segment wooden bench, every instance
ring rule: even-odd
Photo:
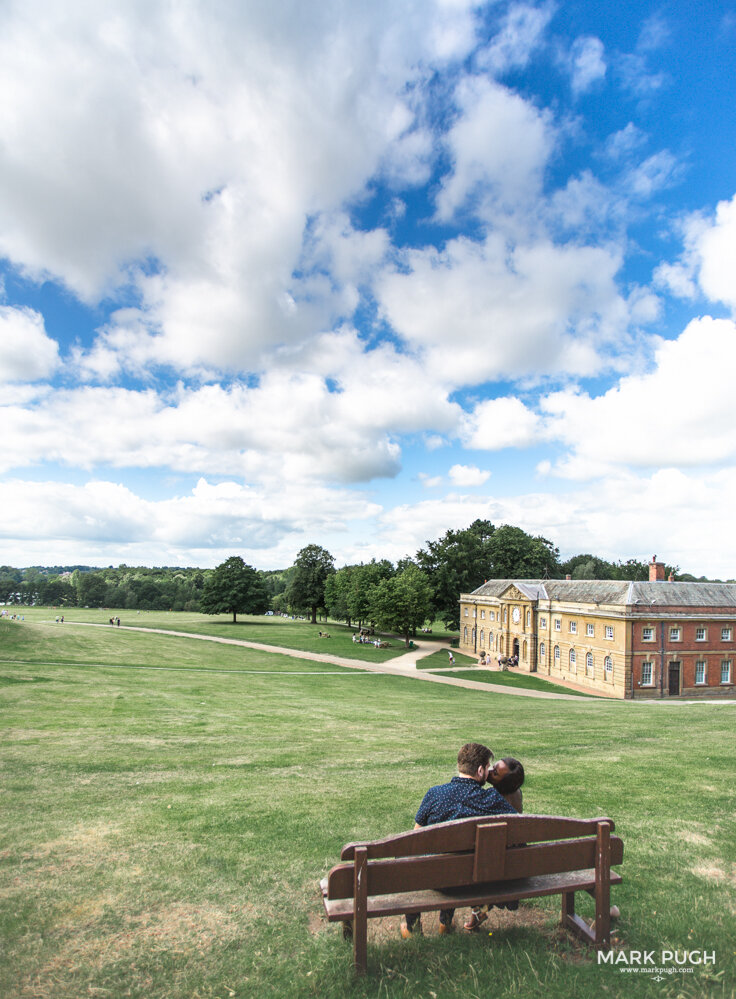
[[[610,947],[610,886],[623,880],[610,866],[623,863],[623,841],[611,833],[615,826],[610,818],[577,819],[536,815],[494,815],[445,822],[375,841],[347,844],[341,851],[341,861],[320,883],[325,911],[329,921],[352,921],[355,969],[365,973],[367,966],[367,920],[371,918],[505,902],[556,894],[562,894],[562,924],[598,949]],[[584,890],[595,898],[595,921],[592,928],[575,912],[575,891]]]

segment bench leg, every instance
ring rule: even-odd
[[[587,923],[580,916],[575,913],[575,892],[562,892],[562,925],[582,939],[587,943],[594,943],[594,935]]]
[[[354,915],[353,926],[354,964],[356,972],[362,974],[367,971],[367,852],[365,847],[357,847],[355,851],[354,868]]]
[[[605,950],[610,948],[610,827],[609,823],[599,822],[597,832],[595,906],[596,910],[594,943],[597,950]]]

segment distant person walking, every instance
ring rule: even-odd
[[[448,649],[449,662],[450,666],[454,666],[456,661],[451,651],[449,650]]]

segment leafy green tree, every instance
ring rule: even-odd
[[[345,621],[349,627],[351,623],[350,603],[351,585],[351,576],[360,566],[345,566],[328,576],[325,582],[325,606],[330,617],[339,621]]]
[[[390,578],[381,580],[371,591],[371,615],[379,627],[403,635],[407,647],[410,638],[429,616],[432,608],[432,595],[429,581],[425,573],[416,565],[409,565],[403,570]]]
[[[295,610],[309,610],[311,617],[311,623],[316,625],[317,611],[325,606],[325,585],[329,576],[335,572],[333,556],[325,549],[315,544],[309,544],[298,553],[294,566],[294,572],[286,592],[289,605]]]
[[[233,613],[233,623],[237,623],[237,613],[248,614],[259,614],[268,609],[268,596],[262,579],[254,568],[244,563],[241,557],[233,555],[206,577],[202,590],[200,601],[200,608],[203,613],[210,614]]]
[[[375,619],[372,615],[372,591],[383,580],[390,578],[396,573],[392,564],[388,559],[378,560],[373,559],[370,563],[363,564],[353,567],[353,571],[350,575],[350,584],[348,598],[348,607],[351,619],[361,626],[365,620],[375,625]]]
[[[491,576],[492,553],[491,542],[496,527],[489,521],[477,519],[465,530],[448,530],[443,537],[436,541],[428,541],[425,548],[418,551],[416,557],[417,563],[427,573],[432,588],[434,616],[441,618],[447,627],[457,630],[460,626],[458,601],[461,593],[471,592]]]
[[[552,542],[541,536],[531,536],[517,526],[504,525],[494,531],[489,543],[491,556],[491,571],[488,577],[497,578],[533,578],[556,577],[559,573],[559,552]]]
[[[96,572],[80,572],[77,587],[77,602],[79,606],[96,607],[104,607],[107,588],[104,576],[100,573]]]

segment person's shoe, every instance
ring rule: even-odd
[[[447,923],[439,922],[439,935],[446,935],[452,933],[454,930],[453,922]]]
[[[410,927],[405,919],[402,919],[400,925],[400,932],[403,939],[410,939],[414,932],[422,933],[421,920],[419,920]]]
[[[470,918],[464,923],[464,929],[469,932],[474,932],[478,931],[481,925],[488,917],[488,912],[479,912],[471,911]]]

